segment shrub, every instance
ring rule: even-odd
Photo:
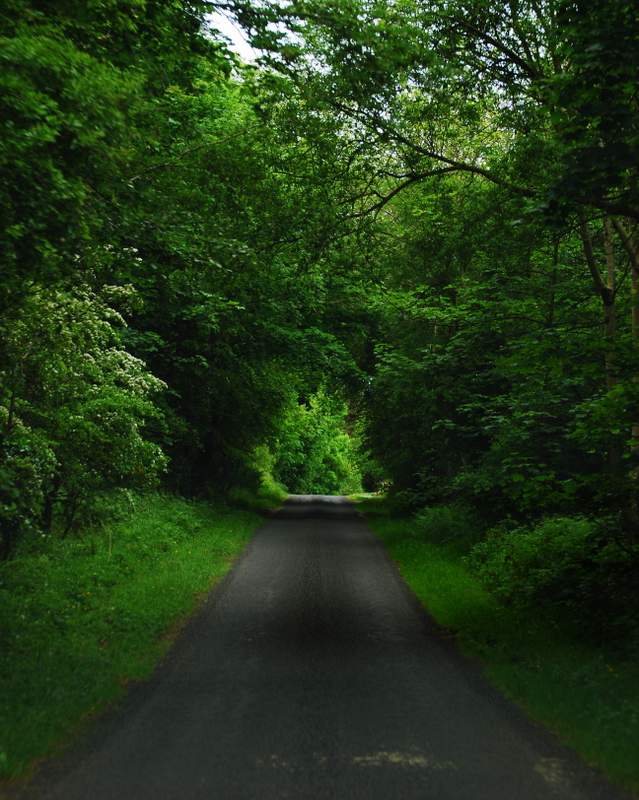
[[[477,536],[478,522],[473,517],[469,509],[461,504],[431,506],[423,509],[415,515],[413,531],[416,537],[423,538],[434,543],[466,544],[469,539]]]
[[[498,527],[492,530],[486,539],[472,549],[469,560],[471,565],[487,588],[506,601],[518,604],[528,604],[534,601],[560,601],[573,587],[568,587],[566,580],[584,567],[584,561],[593,558],[596,535],[596,528],[592,520],[584,517],[556,517],[544,520],[532,528],[518,527],[508,531]]]
[[[616,628],[620,632],[636,627],[636,614],[639,609],[639,589],[636,578],[639,561],[639,547],[625,543],[610,520],[595,520],[581,516],[560,516],[545,519],[531,527],[494,528],[486,539],[472,547],[468,562],[486,587],[506,603],[522,607],[542,605],[567,611],[582,623],[599,631],[605,626],[608,631]]]
[[[343,401],[321,388],[302,403],[292,394],[280,424],[278,433],[271,450],[273,457],[272,473],[275,480],[285,486],[291,493],[314,494],[350,494],[361,491],[361,472],[358,460],[358,437],[349,435],[347,423],[348,409]]]

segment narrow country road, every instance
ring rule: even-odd
[[[284,798],[394,800],[547,800],[609,800],[620,796],[485,684],[474,666],[466,662],[431,628],[380,545],[350,503],[343,498],[295,496],[258,533],[244,557],[189,626],[152,681],[133,689],[123,706],[102,718],[83,742],[42,770],[25,796],[61,800],[225,800]]]

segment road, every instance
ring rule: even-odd
[[[418,800],[609,800],[619,796],[579,761],[483,682],[477,667],[458,655],[421,611],[379,543],[350,503],[341,497],[295,496],[261,529],[236,567],[190,624],[151,681],[134,688],[121,706],[100,719],[81,743],[42,770],[25,795],[50,800],[270,800],[276,798]]]

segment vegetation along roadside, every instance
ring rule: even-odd
[[[119,680],[143,674],[161,650],[157,635],[187,612],[257,525],[257,516],[182,498],[220,497],[256,511],[280,483],[291,493],[385,492],[416,518],[373,520],[415,590],[436,618],[482,659],[492,680],[620,782],[637,789],[637,672],[639,597],[639,4],[624,0],[334,0],[213,0],[50,2],[11,0],[0,4],[0,694],[0,774],[15,775],[67,733],[84,714],[120,692]],[[138,498],[126,521],[107,521],[102,508],[118,496]],[[225,35],[229,24],[245,34],[239,53]]]
[[[605,772],[609,778],[631,791],[639,792],[639,762],[637,750],[639,739],[639,664],[636,657],[636,643],[620,642],[587,629],[584,619],[579,624],[566,607],[561,615],[538,601],[529,605],[488,588],[483,551],[487,540],[464,508],[453,506],[432,507],[413,516],[393,514],[390,502],[382,497],[358,496],[359,507],[396,562],[405,580],[439,625],[451,631],[463,652],[480,660],[487,678],[510,698],[520,704],[532,718],[545,724],[589,763]],[[559,520],[554,521],[553,539],[557,542]],[[511,563],[518,558],[511,552]]]
[[[257,513],[217,502],[194,501],[163,494],[129,495],[131,507],[116,518],[77,537],[24,540],[12,561],[0,564],[0,696],[4,699],[0,711],[0,777],[10,779],[25,773],[34,759],[48,754],[77,730],[79,722],[122,696],[128,681],[146,678],[170,645],[181,621],[194,610],[200,597],[228,571],[262,519]],[[253,509],[265,508],[279,500],[272,488],[253,498]]]

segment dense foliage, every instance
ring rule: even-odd
[[[440,0],[296,0],[292,2],[97,2],[90,5],[13,0],[1,14],[0,196],[3,279],[0,294],[0,461],[3,556],[30,530],[69,532],[104,491],[157,482],[187,495],[251,482],[264,465],[293,491],[343,491],[389,485],[399,501],[415,509],[451,504],[492,533],[475,560],[497,591],[534,599],[544,590],[529,554],[571,565],[561,579],[580,588],[570,596],[584,606],[605,594],[612,609],[639,602],[626,577],[636,567],[639,524],[639,159],[639,10],[628,2]],[[241,65],[205,14],[215,8],[235,14],[262,55],[258,65]]]
[[[450,506],[468,509],[476,530],[492,530],[472,561],[495,591],[518,602],[537,603],[542,595],[559,607],[567,597],[576,606],[630,623],[639,603],[631,578],[639,561],[639,322],[638,139],[639,9],[631,3],[516,0],[497,6],[484,0],[379,2],[372,0],[236,3],[270,67],[293,78],[305,102],[339,120],[353,153],[342,217],[358,222],[361,249],[353,263],[365,258],[370,272],[363,299],[370,316],[371,353],[360,354],[359,363],[370,376],[364,391],[369,446],[384,468],[399,501],[414,508]],[[550,560],[556,566],[552,577],[536,569]]]
[[[250,457],[256,446],[277,434],[292,396],[356,374],[353,358],[335,335],[327,306],[330,279],[326,265],[336,228],[333,195],[339,190],[325,178],[334,168],[335,125],[322,124],[323,147],[311,146],[305,136],[287,127],[292,111],[286,95],[271,101],[270,77],[240,67],[215,31],[207,30],[204,3],[102,3],[88,7],[16,1],[2,15],[2,269],[0,371],[2,553],[7,555],[28,530],[69,532],[102,491],[158,481],[188,494],[254,480]]]
[[[357,438],[347,432],[347,409],[344,403],[329,396],[322,389],[310,396],[307,403],[299,403],[296,397],[292,397],[290,406],[286,409],[273,445],[272,475],[293,493],[310,494],[350,494],[361,491],[360,465],[356,446]]]

